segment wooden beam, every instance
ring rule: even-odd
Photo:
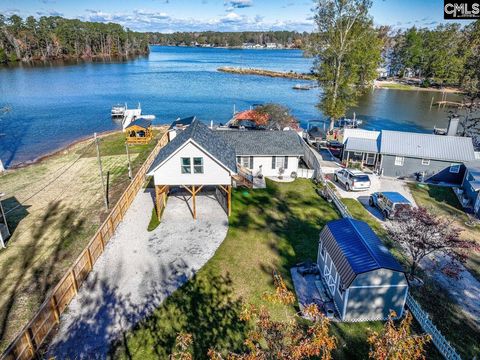
[[[191,190],[187,187],[189,186],[182,185],[182,187],[186,189],[192,196],[193,194],[192,190]]]
[[[196,219],[196,197],[195,186],[192,186],[192,191],[191,191],[193,202],[193,218]]]
[[[217,185],[222,189],[223,189],[227,194],[229,190],[228,189],[229,185],[228,184],[226,189],[223,185]]]
[[[228,188],[227,195],[227,202],[228,214],[226,215],[230,216],[231,214],[231,185],[228,185],[227,188]]]

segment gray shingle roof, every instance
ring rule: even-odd
[[[321,230],[320,239],[331,258],[340,276],[344,288],[348,288],[354,280],[357,275],[368,272],[380,269],[389,269],[393,271],[404,272],[402,267],[366,222],[348,218],[331,221]]]
[[[411,157],[429,159],[464,162],[474,160],[475,158],[472,139],[467,137],[451,136],[447,136],[428,134],[383,130],[381,134],[381,140],[380,153],[384,154]]]
[[[380,147],[379,140],[377,139],[358,138],[354,137],[349,137],[345,144],[345,150],[350,151],[356,151],[373,153],[377,153],[380,151]]]
[[[217,130],[216,133],[235,149],[237,156],[248,155],[270,156],[274,155],[283,156],[289,155],[294,156],[302,156],[304,153],[300,137],[296,132],[291,130],[287,131],[250,130]]]
[[[127,129],[131,127],[136,126],[146,129],[151,126],[152,122],[149,120],[143,118],[139,118],[131,122],[126,128]]]
[[[160,151],[147,173],[150,175],[162,163],[188,141],[191,139],[203,148],[234,173],[237,173],[236,162],[236,157],[234,149],[206,125],[197,119],[194,119],[189,127],[181,132],[170,142],[164,147]]]

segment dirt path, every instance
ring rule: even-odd
[[[138,193],[123,221],[76,297],[71,303],[66,313],[62,315],[60,328],[50,348],[50,355],[55,356],[59,359],[70,358],[80,359],[107,358],[109,345],[125,331],[159,305],[162,300],[184,283],[211,258],[227,234],[228,224],[227,216],[214,197],[200,196],[197,199],[198,220],[193,220],[184,197],[170,197],[160,225],[153,232],[148,232],[147,228],[153,206],[152,193],[148,191]]]

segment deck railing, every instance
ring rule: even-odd
[[[168,143],[168,137],[166,132],[158,142],[116,204],[112,209],[106,219],[77,259],[55,287],[49,293],[38,311],[9,346],[2,356],[1,360],[29,360],[38,357],[38,351],[50,332],[60,321],[60,316],[77,293],[79,288],[104,250],[134,199],[139,190],[143,187],[147,171],[162,147]]]

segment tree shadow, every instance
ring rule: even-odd
[[[13,196],[2,200],[2,206],[3,206],[9,230],[12,236],[19,224],[23,219],[29,215],[27,210],[30,206],[26,205],[22,205],[15,196]]]

